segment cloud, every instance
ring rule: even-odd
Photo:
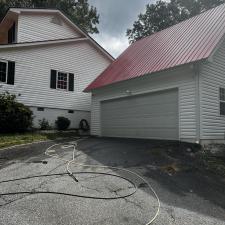
[[[133,22],[137,20],[138,16],[141,12],[144,12],[147,4],[154,2],[154,0],[89,0],[90,5],[96,6],[98,12],[100,15],[100,23],[98,26],[100,33],[97,35],[93,35],[93,38],[101,45],[111,54],[115,57],[119,55],[127,48],[129,44],[126,35],[126,30],[132,27]]]
[[[128,38],[122,35],[112,36],[111,34],[103,33],[100,35],[94,35],[93,38],[104,48],[111,54],[115,57],[118,57],[129,45]]]
[[[105,32],[107,33],[114,34],[114,35],[119,33],[123,35],[125,35],[126,31],[126,29],[131,27],[133,23],[137,18],[138,14],[139,14],[145,10],[145,5],[153,1],[149,0],[90,0],[90,4],[96,7],[98,12],[100,15],[100,21],[99,28],[101,32]]]

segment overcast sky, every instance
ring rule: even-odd
[[[100,23],[98,26],[100,33],[92,37],[110,53],[115,57],[116,57],[125,50],[128,46],[128,39],[126,36],[126,32],[127,28],[132,28],[133,23],[137,18],[140,13],[145,11],[145,6],[149,3],[155,2],[153,0],[89,0],[90,4],[96,7],[100,16]]]

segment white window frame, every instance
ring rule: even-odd
[[[220,116],[225,117],[225,114],[221,114],[221,104],[220,103],[224,103],[225,105],[225,99],[223,100],[221,100],[220,92],[222,88],[223,89],[225,93],[225,88],[221,87],[219,87],[219,114]]]
[[[57,71],[56,78],[56,89],[58,90],[65,91],[69,91],[69,73],[64,72],[60,71]],[[60,73],[67,74],[67,89],[58,88],[58,74]]]
[[[4,82],[0,81],[0,83],[2,83],[7,84],[8,76],[8,61],[0,59],[0,62],[6,63],[6,81]]]

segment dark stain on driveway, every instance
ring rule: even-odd
[[[207,215],[220,218],[220,219],[225,220],[225,177],[218,176],[207,171],[199,165],[198,166],[199,161],[189,154],[190,148],[192,153],[196,153],[200,150],[200,146],[184,143],[165,141],[163,141],[127,139],[113,138],[93,138],[79,144],[79,149],[89,155],[90,161],[87,163],[92,163],[92,159],[106,165],[110,165],[114,166],[131,168],[148,178],[151,183],[153,183],[160,197],[161,201],[166,202],[167,204],[195,211]],[[179,164],[180,170],[172,174],[167,171],[163,170],[164,166],[174,164]],[[220,207],[224,210],[212,210],[212,204]],[[202,199],[202,203],[198,200]]]

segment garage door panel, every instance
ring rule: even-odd
[[[147,107],[145,106],[152,107],[162,107],[162,103],[163,101],[164,105],[168,105],[168,107],[172,103],[176,104],[176,100],[174,99],[168,99],[167,95],[166,98],[162,99],[161,98],[157,98],[157,100],[151,98],[147,99],[142,99],[139,97],[138,101],[131,98],[128,98],[131,100],[127,101],[126,99],[126,101],[119,99],[121,100],[115,101],[115,100],[111,102],[107,103],[108,102],[104,102],[104,106],[106,110],[112,109],[116,110],[119,109],[123,108],[128,109],[133,109],[133,105],[134,105],[139,108],[142,107]],[[172,97],[174,96],[169,96]]]
[[[162,115],[164,115],[169,112],[174,113],[174,104],[168,103],[161,105],[149,105],[136,106],[135,109],[132,105],[132,107],[119,107],[107,109],[104,109],[105,114],[109,113],[115,115],[113,116],[117,116],[124,115],[124,110],[126,110],[126,114],[127,116],[132,115],[138,115],[142,114],[143,115],[147,114],[154,115],[158,115],[159,113]]]
[[[135,130],[130,128],[122,129],[114,128],[116,129],[105,130],[105,131],[104,135],[110,137],[118,137],[137,138],[142,138],[163,139],[167,139],[174,140],[174,136],[173,134],[177,131],[173,128],[169,129],[154,129],[156,128],[148,129],[142,129],[144,128],[139,129],[135,129]]]
[[[136,108],[138,107],[131,109],[123,109],[122,107],[118,109],[106,110],[103,111],[105,112],[101,115],[103,119],[111,117],[112,118],[134,118],[138,115],[139,119],[141,117],[155,117],[162,116],[160,117],[167,116],[173,116],[174,114],[174,106],[175,104],[171,105],[166,105],[158,107],[150,107]]]
[[[174,89],[166,92],[159,92],[152,94],[135,96],[108,101],[102,102],[101,107],[102,129],[102,136],[121,137],[148,138],[173,139],[178,139],[178,91]]]
[[[177,121],[177,118],[173,116],[169,116],[165,118],[164,116],[150,117],[149,117],[145,116],[147,117],[135,118],[123,117],[119,118],[111,117],[104,123],[105,126],[116,127],[134,127],[138,128],[139,126],[144,127],[174,127],[174,125]],[[112,124],[111,120],[112,120],[116,121]]]

